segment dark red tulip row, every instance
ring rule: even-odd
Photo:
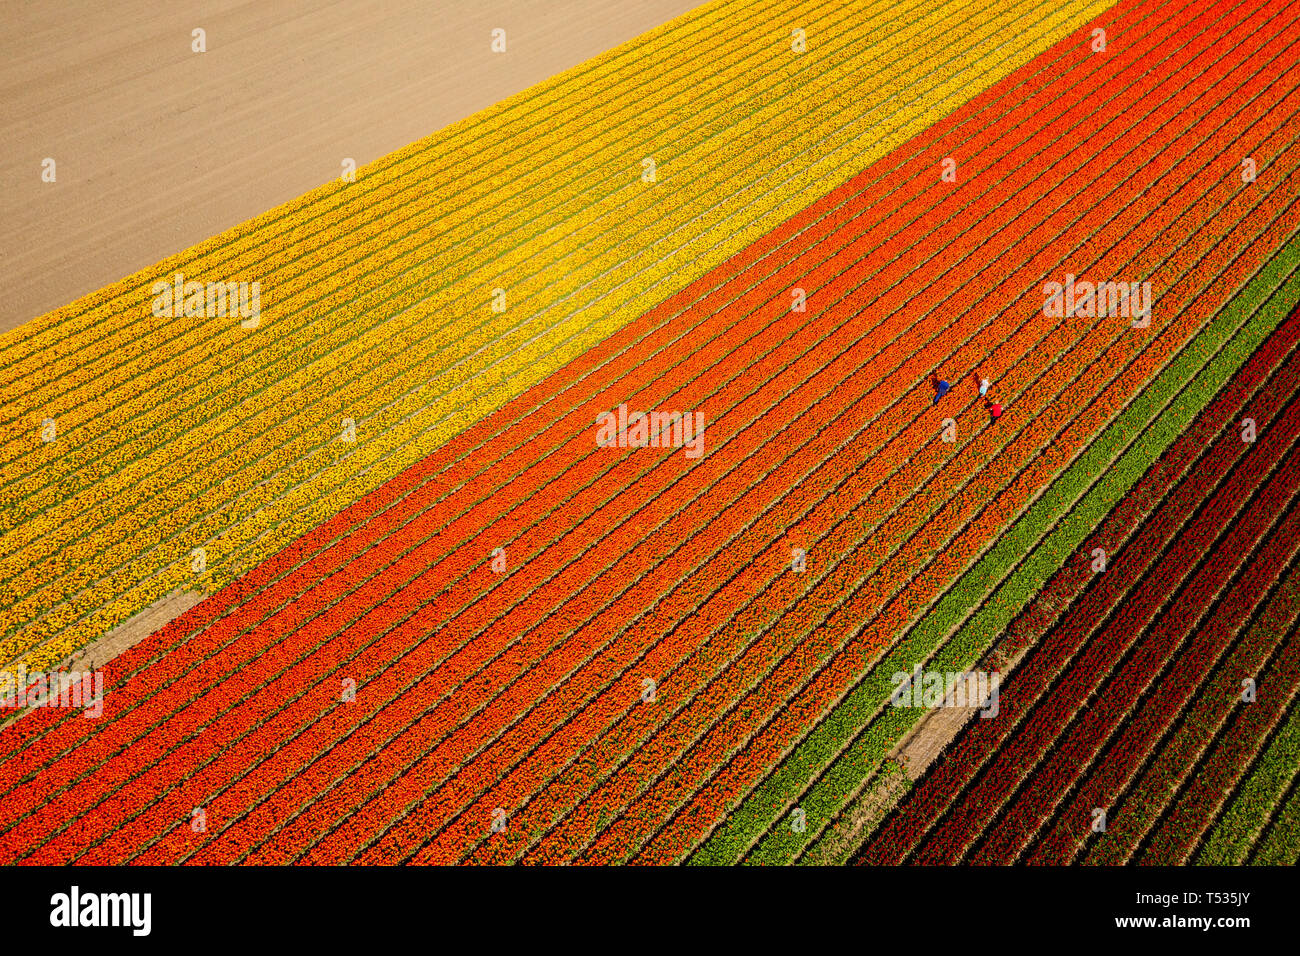
[[[944,815],[989,758],[1013,735],[1021,717],[1046,692],[1078,645],[1063,644],[1066,633],[1052,628],[1065,616],[1071,621],[1097,620],[1136,584],[1177,527],[1178,520],[1143,525],[1156,510],[1180,506],[1183,516],[1191,513],[1197,499],[1178,490],[1194,468],[1203,488],[1212,488],[1246,450],[1235,429],[1247,406],[1263,430],[1300,383],[1300,355],[1295,354],[1295,340],[1300,331],[1299,311],[1269,337],[1192,424],[1160,458],[1080,549],[1077,556],[1056,573],[1029,607],[1014,621],[1006,636],[1008,654],[1030,651],[1001,690],[1001,720],[973,722],[867,843],[858,859],[868,863],[896,863],[907,859],[929,828]],[[1109,554],[1108,570],[1099,577],[1092,569],[1092,550],[1101,547]],[[1275,386],[1256,394],[1270,380]],[[1163,526],[1163,538],[1152,532]]]
[[[1296,466],[1291,475],[1280,474],[1260,491],[1228,535],[1222,538],[1194,577],[1149,628],[1119,669],[1076,716],[1063,738],[1040,764],[971,859],[976,863],[1008,863],[1017,858],[1072,787],[1090,804],[1065,808],[1061,829],[1083,836],[1089,832],[1093,808],[1107,806],[1114,790],[1092,786],[1084,773],[1103,751],[1103,764],[1121,776],[1146,754],[1157,730],[1181,711],[1197,682],[1210,669],[1237,626],[1263,597],[1300,542],[1300,514],[1293,509],[1281,523],[1275,523],[1279,509],[1288,507],[1300,481],[1300,456],[1293,456]],[[1216,606],[1211,603],[1222,593],[1227,600]],[[1239,576],[1236,572],[1249,560],[1250,568]],[[1215,612],[1207,621],[1203,616],[1214,605]]]
[[[1132,592],[1097,621],[1072,616],[1058,630],[1069,636],[1064,643],[1078,643],[1081,649],[1013,736],[985,768],[979,781],[971,788],[917,854],[916,862],[937,863],[964,856],[985,833],[996,847],[1021,835],[1020,827],[1002,826],[1002,811],[1023,785],[1032,785],[1037,768],[1061,745],[1060,736],[1083,706],[1102,706],[1094,697],[1117,662],[1129,653],[1141,628],[1148,624],[1192,573],[1199,558],[1213,546],[1215,554],[1238,558],[1244,551],[1229,552],[1218,549],[1224,529],[1252,544],[1269,526],[1250,512],[1238,516],[1261,480],[1290,446],[1281,426],[1255,448],[1256,454],[1246,455],[1225,482],[1197,509],[1196,514]],[[1287,490],[1300,473],[1300,457],[1281,464]],[[1191,493],[1195,498],[1199,475],[1193,475]]]
[[[1290,515],[1272,531],[1249,561],[1249,566],[1219,591],[1220,602],[1206,621],[1179,635],[1175,655],[1164,663],[1164,670],[1139,691],[1142,696],[1109,741],[1085,777],[1076,775],[1069,803],[1056,812],[1049,828],[1021,854],[1027,863],[1070,863],[1089,834],[1093,807],[1111,807],[1152,753],[1163,748],[1163,736],[1188,715],[1189,707],[1208,695],[1226,715],[1241,703],[1241,676],[1253,676],[1234,668],[1224,671],[1224,662],[1235,638],[1258,607],[1267,600],[1272,588],[1300,549],[1300,518],[1293,506]],[[1177,609],[1191,608],[1209,596],[1187,589],[1179,599]],[[1134,688],[1113,686],[1107,693],[1107,708],[1118,706],[1117,693],[1131,693]],[[1092,730],[1081,725],[1072,732],[1071,748]],[[1074,767],[1087,766],[1083,755],[1073,755]],[[1219,675],[1229,687],[1215,687],[1214,676]],[[1259,507],[1274,508],[1279,502],[1260,501]],[[1159,630],[1167,634],[1173,623],[1165,620]],[[1090,708],[1088,718],[1102,708]]]
[[[1214,670],[1209,684],[1182,716],[1180,726],[1161,747],[1113,810],[1107,830],[1089,848],[1085,858],[1088,863],[1115,864],[1129,861],[1146,835],[1157,826],[1173,798],[1196,775],[1198,764],[1242,704],[1243,677],[1258,680],[1281,650],[1287,634],[1292,642],[1299,640],[1294,629],[1300,618],[1300,562],[1294,561],[1274,595],[1233,648],[1225,662]]]
[[[1264,746],[1266,739],[1292,706],[1300,681],[1300,637],[1293,631],[1274,664],[1257,682],[1257,700],[1253,703],[1240,705],[1217,737],[1209,754],[1198,766],[1176,803],[1161,820],[1158,828],[1139,854],[1138,861],[1145,865],[1172,865],[1187,862],[1202,836],[1217,819]]]

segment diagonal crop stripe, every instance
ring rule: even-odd
[[[355,182],[334,182],[0,337],[0,668],[21,659],[32,669],[51,665],[175,588],[218,588],[393,477],[714,267],[1073,32],[1112,4],[1105,2],[830,2],[826,0],[719,0],[357,171]],[[208,308],[209,292],[196,300],[186,283],[257,283],[256,319]]]

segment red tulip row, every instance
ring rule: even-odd
[[[1132,588],[1178,526],[1168,522],[1163,540],[1153,534],[1156,524],[1146,524],[1155,510],[1179,501],[1189,514],[1196,501],[1181,489],[1193,467],[1202,489],[1211,489],[1245,450],[1234,429],[1247,407],[1261,429],[1268,429],[1279,407],[1300,382],[1300,355],[1294,354],[1295,336],[1300,333],[1300,314],[1294,314],[1252,356],[1227,385],[1106,518],[1102,526],[1079,547],[1077,557],[1063,566],[1009,628],[1002,644],[1008,657],[1029,651],[1000,693],[1000,721],[973,721],[866,844],[856,859],[869,864],[894,864],[904,861],[932,826],[1019,725],[1021,717],[1046,690],[1077,647],[1057,647],[1064,634],[1056,625],[1067,612],[1071,621],[1095,620]],[[1106,573],[1100,577],[1092,570],[1092,551],[1101,547],[1110,558]],[[1272,383],[1267,391],[1258,392],[1266,382]]]
[[[1144,689],[1140,706],[1127,716],[1120,735],[1107,742],[1101,757],[1084,777],[1080,772],[1088,764],[1081,759],[1070,765],[1075,778],[1069,804],[1056,812],[1050,829],[1020,851],[1028,863],[1071,863],[1090,830],[1092,808],[1113,805],[1115,796],[1121,794],[1176,722],[1185,719],[1194,700],[1204,697],[1206,684],[1213,686],[1213,677],[1222,673],[1223,661],[1244,624],[1266,598],[1300,545],[1299,520],[1295,511],[1273,531],[1250,560],[1250,566],[1220,591],[1221,601],[1207,622],[1178,636],[1176,655]],[[1236,678],[1236,693],[1219,691],[1214,699],[1226,714],[1240,702],[1240,671],[1232,670],[1229,676]],[[1175,611],[1206,599],[1205,592],[1191,596],[1186,590]],[[1072,732],[1071,746],[1081,742],[1086,730],[1081,726]],[[1272,510],[1279,502],[1259,500],[1256,505]],[[1114,689],[1108,691],[1107,705],[1119,700]],[[1089,720],[1102,709],[1094,707],[1086,714]],[[1162,635],[1169,630],[1169,622],[1161,624]]]
[[[1138,859],[1143,865],[1173,865],[1188,861],[1205,832],[1217,820],[1251,767],[1254,758],[1264,749],[1267,739],[1279,722],[1284,719],[1300,685],[1300,638],[1293,632],[1273,665],[1257,682],[1257,700],[1249,705],[1242,704],[1218,736],[1209,755],[1196,768],[1196,772],[1169,812],[1162,820]]]
[[[1267,529],[1268,521],[1255,522],[1253,512],[1237,515],[1291,443],[1280,420],[1271,441],[1263,441],[1255,454],[1245,456],[1223,484],[1201,504],[1199,469],[1188,489],[1190,502],[1176,501],[1158,513],[1151,526],[1178,521],[1177,515],[1196,507],[1195,514],[1133,591],[1117,604],[1106,604],[1100,617],[1073,614],[1059,630],[1063,637],[1043,646],[1079,647],[1064,670],[985,769],[980,778],[915,856],[918,863],[942,863],[963,857],[981,834],[988,832],[994,848],[1015,835],[1016,804],[1005,810],[1008,798],[1019,796],[1023,785],[1032,786],[1039,763],[1062,746],[1059,738],[1087,700],[1091,709],[1104,710],[1097,696],[1116,662],[1129,655],[1136,639],[1196,568],[1197,558],[1214,548],[1215,554],[1239,557],[1250,549],[1228,549],[1232,536],[1246,536],[1251,542]],[[1288,483],[1300,475],[1300,464],[1280,472]],[[1140,559],[1146,549],[1139,544],[1124,550]],[[1285,424],[1293,424],[1300,408],[1292,406]],[[996,833],[988,829],[995,817],[999,820]],[[1218,543],[1226,529],[1229,536],[1220,548]],[[1002,823],[1008,811],[1014,824]]]

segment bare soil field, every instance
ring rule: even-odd
[[[360,166],[652,29],[698,4],[697,0],[476,0],[349,2],[338,0],[193,0],[100,2],[69,0],[58,4],[6,3],[0,51],[0,330],[10,329],[339,176],[346,157]],[[491,52],[492,29],[506,30],[507,52]],[[206,51],[193,52],[195,29],[203,29]],[[54,160],[54,182],[42,178],[46,159]]]

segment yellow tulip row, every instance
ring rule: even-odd
[[[296,344],[261,335],[260,349],[231,330],[218,356],[272,358],[255,376],[217,384],[189,380],[204,400],[190,407],[201,418],[211,401],[225,402],[217,415],[175,431],[148,457],[127,463],[100,486],[88,487],[77,522],[52,522],[33,535],[30,526],[61,511],[58,495],[44,499],[47,511],[21,526],[26,544],[44,551],[11,550],[3,565],[4,597],[14,599],[0,660],[27,653],[53,661],[175,587],[194,586],[190,549],[205,546],[209,570],[203,582],[216,587],[425,455],[443,441],[766,231],[818,195],[927,126],[937,108],[945,112],[1040,49],[1005,49],[1008,33],[1019,34],[1034,4],[1004,4],[978,24],[962,24],[960,57],[949,38],[911,43],[909,62],[925,63],[926,71],[891,75],[877,90],[867,82],[881,53],[850,34],[850,46],[872,53],[825,69],[821,81],[788,86],[771,108],[740,120],[724,115],[709,118],[709,127],[728,139],[664,156],[657,187],[628,186],[618,217],[590,214],[579,231],[551,225],[556,251],[538,269],[535,252],[508,250],[497,265],[485,262],[452,288],[428,297],[426,280],[407,298],[360,300],[393,319],[355,336],[359,304],[312,322],[314,338]],[[488,312],[489,277],[533,268],[527,278],[511,285],[509,309],[498,317]],[[1035,33],[1043,47],[1087,17],[1086,9],[1057,11]],[[775,141],[768,129],[792,102],[801,102],[800,122]],[[922,20],[920,38],[954,26],[949,11]],[[357,445],[337,441],[341,417],[356,418]],[[398,263],[393,279],[427,274]],[[136,431],[168,422],[165,408]],[[406,346],[408,334],[422,340],[418,350]],[[55,442],[37,453],[58,454]],[[898,99],[913,101],[900,113]]]
[[[174,257],[144,274],[148,279],[82,313],[98,323],[93,332],[102,339],[93,353],[64,348],[65,362],[53,367],[46,349],[27,373],[66,384],[72,370],[92,356],[113,356],[115,343],[106,334],[128,324],[146,322],[152,282],[179,269],[195,276],[219,268],[224,276],[255,269],[257,274],[268,278],[294,256],[332,247],[342,236],[349,236],[362,215],[382,233],[391,217],[413,201],[436,206],[450,225],[479,222],[501,202],[500,186],[518,187],[522,175],[553,176],[592,152],[602,151],[608,156],[609,144],[589,134],[595,124],[616,129],[608,111],[592,111],[590,98],[634,86],[615,72],[635,66],[635,57],[614,57],[606,67],[575,71],[582,81],[543,84],[538,93],[507,116],[488,115],[462,123],[364,168],[355,184],[330,183],[311,194],[317,201],[304,205],[294,203],[266,215],[280,217],[272,223],[262,216],[226,234],[214,249],[222,254]],[[771,42],[757,26],[710,23],[723,17],[734,2],[711,6],[700,24],[680,28],[687,38],[706,36],[727,46],[745,42],[747,56],[770,50]],[[674,67],[674,75],[656,74],[656,87],[669,93],[678,82],[687,97],[710,69],[696,60],[688,68]],[[629,102],[618,109],[631,119],[645,110],[645,102]],[[135,308],[113,322],[105,321],[110,307],[123,307],[128,303]],[[0,380],[10,385],[11,368],[0,368]],[[80,328],[60,328],[62,339]]]

